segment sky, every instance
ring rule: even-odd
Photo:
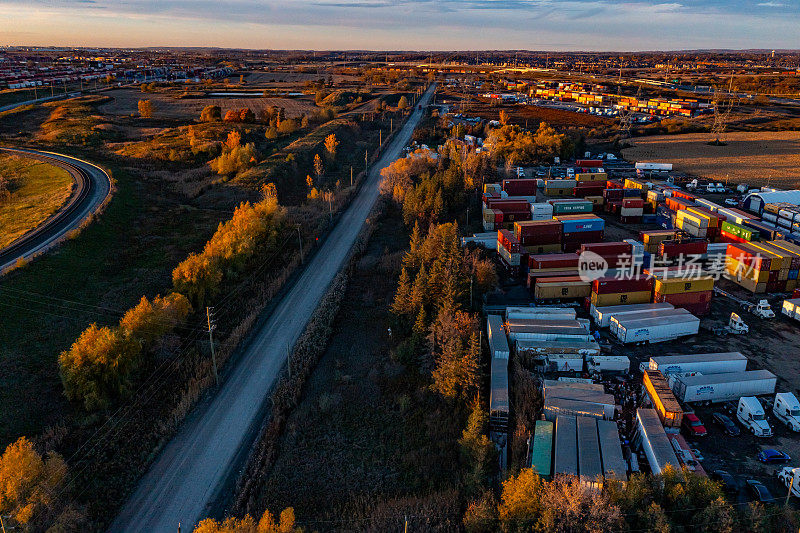
[[[718,48],[800,49],[800,0],[687,0],[679,1],[637,0],[618,2],[609,0],[167,0],[0,0],[0,45],[137,47],[146,46],[208,46],[261,49],[347,50],[352,49],[389,50],[479,50],[498,49],[622,51]]]

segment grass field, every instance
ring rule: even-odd
[[[784,131],[780,132],[730,132],[721,136],[726,146],[712,146],[707,143],[715,138],[708,133],[684,134],[634,138],[635,147],[623,149],[623,155],[627,160],[672,163],[675,169],[715,181],[722,182],[729,178],[732,182],[745,182],[751,185],[771,185],[783,188],[800,187],[800,131]]]
[[[153,118],[198,119],[203,108],[209,105],[220,105],[223,116],[228,109],[250,108],[257,115],[263,109],[274,106],[283,107],[287,117],[295,117],[304,113],[309,114],[316,109],[312,97],[283,98],[241,97],[177,98],[173,95],[161,93],[143,93],[139,90],[129,89],[120,89],[103,93],[114,100],[98,107],[101,112],[113,115],[123,115],[138,114],[138,100],[150,100],[154,105]],[[231,92],[254,90],[246,87],[232,88]]]
[[[70,196],[74,182],[69,173],[64,169],[35,160],[7,154],[0,152],[0,180],[5,180],[9,196],[4,199],[2,185],[0,185],[0,249],[6,247],[12,242],[39,225],[60,208]]]

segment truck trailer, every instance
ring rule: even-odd
[[[690,314],[679,314],[675,315],[637,320],[622,319],[618,322],[617,337],[623,344],[648,342],[653,343],[675,340],[680,337],[697,334],[699,330],[700,319]]]
[[[745,396],[756,396],[774,393],[777,379],[775,375],[766,370],[739,372],[675,377],[673,384],[673,391],[677,399],[682,402],[707,404],[735,400]]]
[[[569,416],[561,415],[556,418],[555,427],[555,438],[553,474],[563,474],[578,475],[577,421],[575,416]]]
[[[672,304],[664,302],[665,303],[648,303],[624,305],[618,305],[598,307],[592,306],[590,310],[590,314],[594,320],[597,327],[600,328],[609,327],[611,316],[623,316],[626,314],[644,311],[649,311],[667,309],[675,309]]]
[[[690,373],[695,372],[703,374],[713,374],[737,372],[742,372],[746,370],[748,359],[739,352],[723,352],[721,353],[713,353],[665,356],[655,356],[650,358],[649,365],[649,370],[657,370],[666,375],[680,373]]]
[[[655,410],[638,408],[637,413],[637,431],[634,441],[637,447],[641,447],[645,454],[653,474],[661,474],[668,464],[679,470],[680,465],[673,448]]]
[[[502,315],[491,314],[487,316],[487,332],[488,342],[492,358],[509,359],[510,355],[508,340],[503,324]]]
[[[625,322],[630,322],[648,319],[655,319],[663,317],[670,318],[685,315],[691,315],[691,313],[685,309],[681,308],[675,309],[658,309],[642,311],[631,313],[617,314],[611,315],[609,322],[610,334],[616,336],[619,329],[620,321]]]
[[[583,417],[577,417],[577,431],[579,470],[581,482],[593,486],[597,486],[598,482],[598,478],[602,479],[603,473],[597,425],[597,420],[593,418]]]
[[[606,480],[623,481],[627,481],[627,464],[624,458],[618,432],[617,423],[609,420],[597,420],[597,427],[601,453],[603,469],[603,473]]]

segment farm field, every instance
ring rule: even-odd
[[[707,144],[714,137],[709,133],[697,133],[636,138],[634,147],[624,149],[622,153],[625,158],[632,161],[640,161],[673,163],[676,170],[682,171],[710,180],[723,182],[727,179],[752,185],[770,185],[785,188],[792,188],[800,186],[800,131],[785,131],[781,132],[730,132],[721,136],[726,146],[714,146]]]
[[[53,214],[69,199],[73,186],[73,179],[66,170],[36,160],[0,153],[0,248],[4,248],[27,232],[35,228]]]
[[[125,116],[138,113],[137,105],[139,100],[150,100],[153,104],[154,109],[153,118],[171,118],[176,119],[199,118],[200,113],[205,106],[212,105],[220,106],[223,116],[228,109],[250,108],[257,115],[263,109],[275,106],[284,108],[287,117],[293,117],[312,112],[316,107],[311,97],[285,98],[243,97],[176,98],[169,94],[157,93],[146,93],[133,89],[121,89],[103,93],[114,100],[99,106],[99,111],[109,114]],[[248,90],[247,88],[237,88],[230,91],[235,92]]]

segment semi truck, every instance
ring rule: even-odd
[[[737,418],[742,425],[753,433],[757,437],[772,437],[772,429],[766,419],[766,415],[762,406],[756,397],[752,396],[744,396],[739,399],[737,410]]]
[[[800,403],[794,394],[790,392],[785,392],[776,394],[773,405],[773,416],[794,432],[800,432]]]
[[[779,480],[790,492],[794,497],[800,497],[800,468],[792,467],[785,467],[778,471],[777,472],[777,476]]]
[[[673,382],[673,391],[678,400],[685,403],[692,403],[707,404],[736,400],[744,396],[754,396],[774,394],[776,385],[777,376],[766,370],[751,371],[687,376],[677,376]]]
[[[739,352],[722,352],[720,353],[712,353],[666,356],[655,356],[650,358],[649,365],[649,370],[658,370],[665,375],[680,373],[689,373],[714,374],[736,372],[742,372],[746,370],[748,359]]]
[[[635,169],[639,170],[660,171],[670,171],[673,169],[673,165],[670,163],[664,163],[642,162],[636,162],[635,165]]]

